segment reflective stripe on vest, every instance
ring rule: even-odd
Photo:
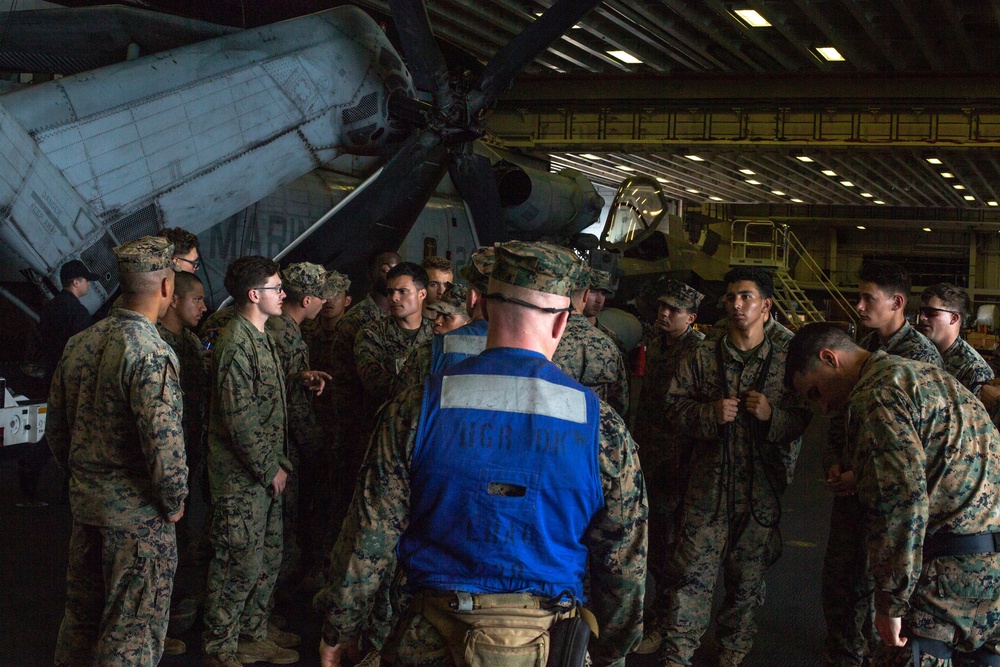
[[[448,368],[471,356],[481,353],[485,348],[486,344],[487,324],[486,320],[476,320],[464,326],[450,332],[434,337],[432,343],[432,354],[430,370],[430,374],[439,374]]]

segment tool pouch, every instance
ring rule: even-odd
[[[549,657],[547,663],[548,667],[584,667],[587,657],[588,646],[591,634],[591,628],[580,615],[560,620],[554,623],[550,631],[550,642]]]

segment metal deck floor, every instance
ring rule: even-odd
[[[58,504],[60,476],[53,463],[44,470],[41,496],[51,504],[44,508],[17,507],[20,497],[12,452],[0,452],[0,665],[11,667],[50,666],[64,602],[66,555],[71,521],[68,506]],[[816,418],[806,436],[794,483],[786,494],[783,521],[784,555],[769,573],[765,605],[758,617],[759,630],[754,648],[744,664],[748,667],[809,667],[822,665],[821,653],[824,629],[819,598],[819,582],[830,504],[819,462],[824,420]],[[309,608],[309,600],[279,608],[290,620],[289,629],[303,634],[300,666],[318,665],[319,622]],[[181,637],[188,643],[188,655],[163,658],[162,666],[201,665],[199,625]],[[629,667],[652,667],[657,663],[654,656],[631,656]],[[710,635],[695,662],[699,665],[712,665]]]

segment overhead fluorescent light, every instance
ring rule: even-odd
[[[936,165],[941,165],[942,161],[939,159],[935,157],[928,157],[930,158],[926,158],[926,161],[931,164]]]
[[[807,156],[803,155],[799,156],[796,156],[796,159],[802,162],[807,163],[811,163],[815,161],[811,158]]]
[[[691,188],[687,188],[686,191],[687,192],[694,194],[698,194],[699,192],[699,190]]]
[[[791,201],[795,203],[804,203],[804,200],[797,198],[793,198],[789,201]]]
[[[772,25],[759,13],[755,10],[751,9],[738,9],[733,12],[748,25],[751,27],[768,27]]]
[[[882,200],[874,200],[874,202],[873,203],[877,205],[883,205],[886,203]]]
[[[845,187],[854,187],[854,185],[851,181],[845,180],[844,181],[840,181],[840,184],[844,186]]]
[[[964,190],[965,188],[965,186],[961,184],[955,184],[953,187],[954,189],[959,190]]]
[[[782,191],[778,190],[772,190],[771,193],[776,195],[779,196],[785,196],[786,193]]]
[[[661,183],[666,184],[672,182],[662,177],[656,177],[656,180]]]
[[[828,47],[817,47],[816,50],[825,60],[833,62],[840,62],[846,60],[835,47],[830,46]]]
[[[623,165],[616,165],[615,168],[623,171],[630,172],[634,171],[634,169],[630,167]]]
[[[580,157],[589,160],[596,160],[600,159],[599,157],[593,154],[581,154]]]
[[[857,229],[861,230],[865,230],[866,228],[865,226],[861,225],[857,225]]]
[[[866,192],[861,192],[860,195],[865,198],[871,198],[874,196],[870,193]]]
[[[722,198],[715,196],[710,196],[709,199],[715,201],[723,201]]]
[[[822,170],[821,174],[822,173],[825,175],[833,177],[833,176],[837,176],[836,172],[832,170],[826,169],[827,170]]]
[[[996,201],[988,201],[987,204],[989,206],[994,207],[998,206],[998,202]]]
[[[626,51],[620,50],[607,51],[607,54],[627,64],[641,64],[642,61]]]
[[[745,168],[743,169],[739,169],[740,173],[747,175],[755,175],[754,171],[750,169]]]
[[[954,178],[954,174],[953,174],[949,172],[941,172],[940,174],[943,178],[947,179],[951,179]]]
[[[975,201],[975,197],[972,195],[965,195],[964,198],[967,201]]]
[[[932,230],[932,229],[928,227],[924,227],[923,230],[923,231],[927,232],[931,232]]]
[[[745,181],[747,184],[754,185],[761,185],[761,182],[753,179],[748,179]]]
[[[688,159],[697,162],[701,162],[705,160],[700,156],[691,154],[692,155],[687,155],[683,156]]]

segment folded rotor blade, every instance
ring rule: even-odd
[[[431,31],[428,17],[423,3],[419,0],[389,0],[390,10],[406,57],[408,69],[413,77],[417,88],[431,92],[438,107],[446,110],[452,103],[449,72],[445,60]]]
[[[470,96],[470,107],[475,112],[491,106],[496,97],[508,89],[517,73],[544,51],[582,18],[591,9],[599,4],[601,0],[559,0],[492,57],[484,70],[477,87],[478,93]]]
[[[451,180],[466,203],[473,219],[480,245],[491,245],[509,240],[507,229],[502,217],[502,210],[498,188],[491,163],[487,157],[473,154],[471,150],[471,144],[467,144],[461,151],[455,151],[449,168]]]

